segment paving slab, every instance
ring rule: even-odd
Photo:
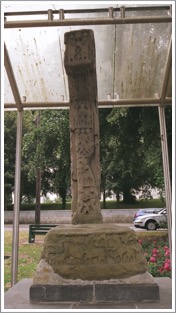
[[[32,279],[24,279],[19,282],[7,291],[4,295],[4,305],[3,309],[9,309],[13,310],[24,309],[36,310],[41,309],[43,313],[44,310],[53,309],[61,310],[66,309],[64,310],[71,309],[101,309],[105,310],[114,309],[132,309],[136,310],[143,309],[149,310],[154,309],[173,309],[172,304],[172,280],[166,276],[161,278],[155,278],[155,283],[158,284],[159,288],[160,297],[160,301],[153,301],[141,302],[143,301],[135,302],[124,302],[126,303],[120,302],[112,303],[108,302],[100,303],[75,303],[71,301],[67,303],[39,304],[34,304],[30,303],[29,296],[29,291],[33,281]]]

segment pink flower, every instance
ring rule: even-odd
[[[165,251],[169,249],[168,248],[167,246],[164,246],[164,249]]]
[[[150,262],[156,263],[154,262],[156,262],[156,258],[154,257],[150,257]]]
[[[171,269],[170,264],[169,263],[165,263],[163,269],[167,271],[170,271]]]
[[[166,259],[164,262],[164,265],[166,263],[170,264],[170,259]]]
[[[155,259],[158,255],[156,253],[153,253],[152,255]]]
[[[152,251],[152,254],[154,254],[158,253],[158,251],[155,247]]]
[[[139,239],[138,242],[140,244],[142,244],[142,239]]]
[[[165,256],[169,257],[167,256],[170,256],[170,253],[169,248],[167,251],[166,249]]]
[[[163,271],[163,267],[159,268],[160,273],[164,272]]]

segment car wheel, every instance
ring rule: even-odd
[[[146,229],[152,231],[157,229],[157,226],[155,221],[149,221],[148,223],[147,221],[146,228]]]

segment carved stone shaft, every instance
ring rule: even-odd
[[[70,136],[71,158],[71,177],[72,199],[72,224],[98,223],[102,223],[102,218],[100,206],[100,175],[99,152],[99,125],[97,101],[97,85],[96,76],[95,53],[95,48],[94,35],[92,30],[83,29],[78,31],[72,31],[65,34],[64,42],[66,46],[64,62],[66,71],[68,78],[70,101]]]

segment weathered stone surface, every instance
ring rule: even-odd
[[[71,177],[72,199],[72,224],[101,223],[102,221],[102,216],[100,208],[100,179],[99,144],[99,123],[98,118],[97,95],[96,67],[95,64],[95,48],[94,35],[92,30],[83,29],[78,31],[72,31],[65,34],[65,39],[64,41],[66,46],[64,62],[66,71],[68,78],[70,101],[70,137],[71,159]]]
[[[109,284],[152,284],[154,283],[154,279],[152,275],[148,272],[143,273],[132,276],[125,278],[121,278],[105,280],[100,281],[96,280],[91,280],[91,281],[79,279],[66,279],[62,277],[58,274],[54,273],[52,266],[47,263],[44,259],[41,259],[37,267],[33,280],[33,284],[36,285],[48,285],[48,284],[52,285],[73,284],[79,285],[96,283]]]
[[[144,257],[136,238],[135,231],[127,227],[124,227],[113,224],[87,224],[83,226],[79,225],[73,225],[59,226],[49,231],[45,238],[44,247],[42,257],[48,264],[52,266],[54,273],[58,274],[62,277],[68,279],[97,280],[106,280],[111,279],[124,278],[144,273],[148,270],[147,262]]]
[[[34,303],[38,303],[42,302],[46,303],[53,302],[57,303],[58,302],[92,302],[93,296],[93,285],[74,285],[68,284],[70,285],[45,285],[41,286],[37,285],[32,285],[30,288],[30,301]]]
[[[117,302],[152,301],[159,301],[159,286],[156,284],[124,284],[118,285],[113,283],[107,284],[103,284],[94,283],[86,285],[75,285],[70,284],[56,285],[32,285],[30,288],[30,302],[35,303],[45,303],[72,302],[99,303],[104,302]]]
[[[120,285],[112,284],[106,285],[108,284],[96,284],[95,287],[95,301],[98,302],[115,302],[122,301],[124,302],[129,301],[127,302],[134,301],[159,301],[159,288],[157,284],[128,284],[130,285],[124,284]]]

